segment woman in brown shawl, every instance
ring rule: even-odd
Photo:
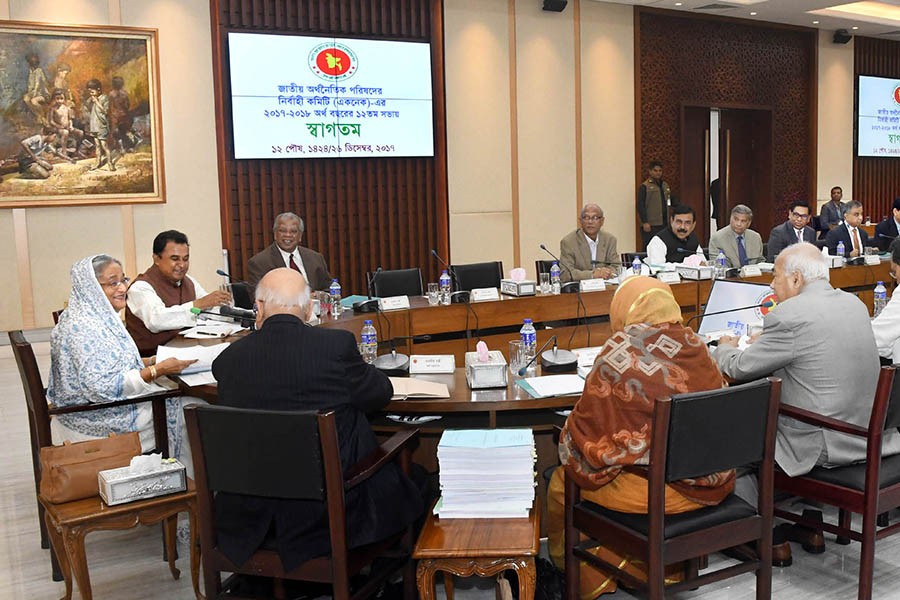
[[[647,483],[653,408],[656,399],[682,393],[717,389],[725,385],[722,375],[702,342],[692,330],[683,325],[680,308],[668,285],[651,278],[636,276],[628,279],[617,289],[611,305],[610,317],[613,334],[604,344],[586,381],[584,392],[569,416],[560,437],[559,454],[562,462],[575,472],[584,499],[621,512],[647,513]],[[734,488],[734,471],[726,471],[696,479],[673,482],[666,489],[666,514],[685,512],[720,503]],[[550,555],[561,569],[564,563],[564,468],[554,471],[548,490]],[[581,566],[581,599],[588,600],[616,591],[616,581],[593,567]],[[645,578],[646,566],[600,546],[591,551],[638,577]]]

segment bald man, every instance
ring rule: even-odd
[[[565,236],[560,243],[560,257],[561,279],[563,283],[570,281],[597,278],[607,279],[617,275],[616,268],[621,262],[617,249],[617,241],[614,236],[601,230],[604,223],[604,212],[597,204],[591,203],[584,206],[580,214],[581,227]]]
[[[361,359],[353,333],[341,330],[312,327],[305,324],[311,314],[310,290],[301,274],[286,267],[269,271],[256,286],[257,331],[232,344],[213,362],[213,372],[218,382],[218,403],[227,406],[258,409],[335,411],[342,465],[351,466],[370,454],[378,445],[365,414],[385,408],[393,393],[392,385],[385,375]],[[324,502],[274,499],[221,493],[216,496],[216,530],[220,549],[239,565],[261,546],[268,532],[275,528],[275,543],[286,571],[308,559],[330,553]],[[351,548],[371,543],[398,532],[416,519],[423,509],[422,495],[393,463],[347,494],[348,534]],[[303,461],[305,457],[271,457],[275,460]]]

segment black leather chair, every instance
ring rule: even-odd
[[[647,258],[647,252],[625,252],[621,254],[621,258],[622,264],[627,266],[631,266],[636,256],[642,261]]]
[[[475,263],[460,265],[451,265],[452,272],[455,276],[456,291],[470,291],[477,288],[499,288],[503,273],[502,261]]]
[[[372,273],[367,273],[367,279],[370,296],[382,297],[401,296],[423,296],[423,290],[421,268],[408,268],[410,269],[383,270]]]
[[[230,284],[230,288],[234,302],[236,307],[250,310],[253,309],[255,302],[253,295],[253,291],[249,284],[245,282],[234,282]]]
[[[403,471],[408,471],[410,460],[410,444],[417,434],[417,429],[395,434],[364,461],[342,469],[334,412],[320,413],[313,411],[266,411],[215,406],[195,405],[184,409],[194,463],[199,512],[202,565],[206,599],[222,598],[240,582],[240,575],[270,577],[273,581],[274,597],[283,597],[283,580],[300,580],[331,584],[334,600],[356,600],[374,595],[395,572],[403,570],[405,599],[412,600],[416,594],[411,553],[413,539],[411,527],[388,539],[358,548],[349,549],[344,495],[392,461],[398,461]],[[242,565],[233,564],[216,544],[214,493],[219,491],[275,498],[320,500],[327,505],[327,522],[331,543],[331,554],[311,559],[286,572],[276,550],[265,543]],[[365,581],[351,589],[349,580],[368,568]],[[233,574],[223,583],[220,576],[223,571]]]
[[[536,260],[535,265],[537,277],[539,281],[540,274],[545,273],[549,274],[553,263],[557,261],[553,260]]]
[[[772,378],[720,390],[680,395],[657,400],[654,409],[648,486],[649,514],[620,513],[581,499],[579,486],[567,471],[565,490],[565,548],[567,598],[578,599],[580,579],[579,559],[603,570],[627,585],[637,588],[654,600],[662,600],[666,593],[690,589],[747,572],[756,572],[756,596],[758,600],[769,599],[771,594],[771,574],[774,446],[781,380]],[[665,483],[738,467],[748,467],[759,476],[758,509],[732,494],[718,505],[676,515],[665,515]],[[698,557],[749,542],[756,542],[758,558],[697,576]],[[648,565],[647,581],[643,582],[590,552],[598,543]],[[665,565],[688,563],[688,574],[684,581],[665,586]]]

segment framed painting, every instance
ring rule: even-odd
[[[0,22],[0,208],[98,204],[123,204],[165,202],[158,68],[157,30],[140,28],[61,26],[19,22]]]

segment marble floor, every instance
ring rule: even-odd
[[[3,344],[0,349],[0,446],[3,450],[0,460],[0,523],[0,600],[48,598],[63,597],[64,584],[50,580],[49,551],[40,549],[29,447],[26,412],[20,379],[9,347]],[[186,558],[177,561],[183,577],[174,581],[162,559],[159,528],[153,527],[116,532],[96,532],[87,536],[87,551],[94,597],[98,599],[189,599],[193,597]],[[856,597],[859,545],[838,546],[827,536],[827,551],[820,555],[809,555],[794,544],[794,566],[773,571],[773,598],[785,600],[823,599],[843,600]],[[900,599],[900,534],[879,542],[876,551],[874,599]],[[676,597],[707,600],[750,599],[755,597],[753,576],[746,575]],[[472,579],[456,583],[457,597],[461,600],[489,600],[495,596],[490,581]],[[49,364],[49,344],[38,341],[35,351],[45,379]],[[621,591],[606,597],[612,600],[631,598],[630,594]],[[729,559],[716,555],[709,559],[713,567]],[[39,332],[28,339],[46,339],[46,332]],[[443,590],[439,588],[439,597],[444,600]]]

